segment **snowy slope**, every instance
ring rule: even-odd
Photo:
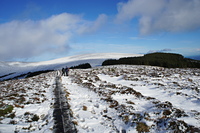
[[[93,66],[97,66],[101,65],[104,60],[109,59],[118,59],[124,57],[128,57],[141,56],[143,55],[135,54],[116,53],[101,53],[99,54],[91,54],[79,55],[67,57],[62,58],[48,61],[38,62],[33,62],[29,63],[23,62],[0,62],[0,77],[9,74],[11,74],[11,75],[5,77],[0,79],[6,79],[14,77],[25,73],[37,71],[46,70],[56,70],[61,69],[61,68],[66,66],[70,67],[71,66],[75,66],[84,63],[89,63]],[[12,74],[10,73],[14,73]]]
[[[62,77],[63,84],[68,96],[69,102],[74,115],[74,120],[80,133],[84,133],[89,132],[94,133],[105,132],[103,133],[116,132],[132,133],[143,132],[157,132],[161,133],[178,132],[200,132],[200,80],[200,69],[166,69],[161,67],[143,66],[130,66],[121,65],[117,66],[109,66],[83,70],[70,70],[70,77]]]
[[[70,111],[72,112],[73,122],[77,129],[78,133],[120,133],[125,133],[150,132],[154,133],[189,132],[200,132],[200,69],[171,69],[159,67],[147,66],[121,65],[115,66],[102,66],[89,69],[71,69],[68,77],[61,76],[62,95],[67,99],[70,106]],[[56,87],[55,78],[58,76],[56,71],[29,78],[14,80],[0,82],[0,110],[13,106],[13,110],[0,117],[0,132],[4,133],[17,132],[21,133],[25,132],[42,133],[40,132],[49,133],[54,132],[54,128],[55,122],[53,117],[54,103],[55,97],[53,93]],[[34,120],[34,116],[38,116],[38,119]]]
[[[53,111],[54,95],[53,91],[55,87],[55,83],[54,85],[55,79],[55,72],[51,72],[49,73],[43,74],[30,78],[16,80],[12,80],[0,82],[0,131],[1,133],[28,132],[32,132],[41,133],[39,132],[47,133],[52,132],[53,127],[54,123],[53,116]],[[8,106],[14,107],[12,108],[14,109],[10,112],[5,113],[5,111],[2,115],[2,111],[9,107]]]

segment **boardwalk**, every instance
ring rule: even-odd
[[[71,108],[70,107],[65,96],[65,94],[62,90],[62,86],[60,82],[60,77],[56,77],[56,85],[54,93],[55,93],[55,99],[54,110],[53,114],[55,121],[54,128],[54,132],[57,133],[76,133],[77,131],[74,124],[73,125],[72,118],[72,114],[69,108]]]

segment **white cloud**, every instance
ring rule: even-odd
[[[178,32],[194,30],[198,28],[200,28],[200,1],[198,0],[130,0],[126,3],[119,3],[118,6],[118,13],[116,17],[116,22],[120,23],[131,20],[135,18],[139,18],[140,33],[143,35],[151,34],[153,33],[166,31],[169,32]]]
[[[101,26],[105,24],[107,20],[107,16],[104,14],[100,14],[96,20],[91,22],[92,21],[87,21],[87,23],[86,23],[80,27],[80,30],[79,28],[78,33],[82,34],[87,33],[92,33],[98,30]]]
[[[96,43],[90,42],[92,43],[78,43],[72,46],[72,48],[77,49],[78,52],[81,52],[78,54],[92,53],[90,52],[97,53],[132,53],[136,54],[145,53],[148,49],[145,48],[145,47],[138,45],[128,44],[124,43],[123,45],[121,44],[113,43],[115,44],[111,43]],[[86,46],[88,47],[85,47]]]
[[[169,52],[174,50],[167,48],[159,50],[151,50],[146,53],[149,53],[162,52]]]
[[[54,15],[49,18],[37,21],[28,20],[26,21],[17,21],[17,20],[2,24],[0,24],[0,41],[1,39],[0,48],[0,60],[9,60],[23,58],[30,58],[47,54],[51,54],[62,53],[69,51],[69,45],[70,39],[80,33],[80,30],[83,29],[81,33],[85,33],[89,31],[94,32],[100,28],[103,23],[106,17],[105,15],[101,15],[93,22],[89,22],[84,20],[81,15],[76,15],[65,13],[63,13],[58,15]]]

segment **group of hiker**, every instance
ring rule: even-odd
[[[62,76],[68,76],[69,70],[69,68],[67,66],[66,68],[62,68],[61,75]]]

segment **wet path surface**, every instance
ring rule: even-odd
[[[57,133],[76,133],[77,131],[75,126],[73,122],[72,121],[72,112],[70,111],[70,107],[66,97],[65,96],[65,92],[62,91],[62,86],[60,77],[56,77],[56,86],[54,91],[55,97],[54,109],[53,116],[55,121],[54,128],[54,132]]]

